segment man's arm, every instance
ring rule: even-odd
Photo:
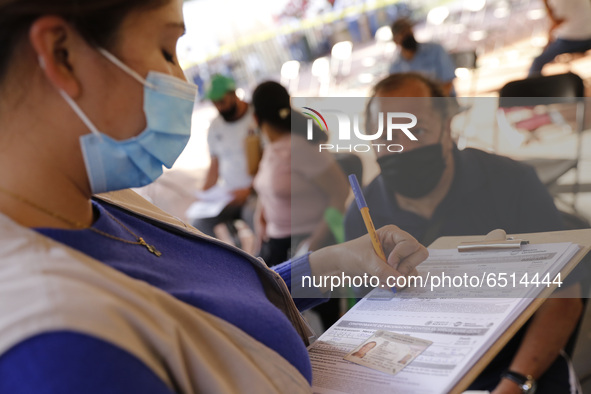
[[[253,191],[252,186],[244,188],[232,190],[232,195],[233,193],[234,198],[230,203],[230,205],[241,206],[245,204],[252,192]]]
[[[219,159],[215,156],[211,156],[211,161],[210,166],[207,173],[205,182],[202,190],[206,190],[216,185],[219,177]],[[233,190],[232,192],[234,197],[230,204],[240,206],[244,205],[246,201],[250,195],[252,191],[252,187],[248,187],[246,188]]]
[[[532,318],[521,344],[509,368],[512,371],[525,375],[530,375],[538,380],[559,355],[560,351],[566,344],[570,336],[576,327],[583,309],[582,301],[578,298],[550,298],[545,301]],[[502,379],[493,394],[522,393],[517,384],[507,379]]]
[[[219,174],[219,162],[217,157],[216,156],[212,156],[210,166],[207,173],[205,183],[203,189],[204,190],[206,190],[214,186],[217,182]]]
[[[530,320],[529,325],[518,350],[509,368],[513,371],[539,379],[555,360],[576,327],[583,309],[579,287],[576,285],[560,290],[563,298],[553,298],[547,299]],[[522,233],[563,230],[564,226],[552,198],[531,167],[527,167],[520,180],[521,193],[517,206],[520,207],[519,220],[520,224],[518,232]],[[502,379],[494,394],[509,393],[521,393],[516,384],[506,379]]]

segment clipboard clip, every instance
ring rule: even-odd
[[[528,240],[518,239],[511,237],[507,237],[506,232],[500,229],[496,229],[488,233],[482,241],[461,242],[458,246],[458,252],[468,252],[490,250],[520,249],[522,245],[530,244]]]

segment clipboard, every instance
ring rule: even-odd
[[[449,393],[453,394],[462,394],[506,344],[527,321],[543,303],[547,297],[556,289],[557,285],[553,284],[542,292],[538,298],[534,299],[524,311],[509,327],[460,380]],[[581,249],[564,267],[561,271],[562,278],[566,278],[583,258],[591,251],[591,229],[583,229],[581,230],[573,230],[537,233],[517,234],[510,236],[511,238],[528,241],[532,244],[571,242],[580,245]],[[470,243],[477,244],[485,242],[487,238],[482,236],[449,236],[438,238],[428,247],[434,249],[452,249],[457,248],[462,244]],[[508,237],[503,230],[494,230],[490,235],[498,241],[503,241],[502,237],[504,233],[505,241]]]
[[[529,241],[521,238],[509,237],[506,234],[504,230],[498,229],[492,231],[484,237],[484,239],[476,241],[463,241],[457,246],[458,252],[467,252],[487,250],[496,250],[519,249],[524,245],[529,244]]]

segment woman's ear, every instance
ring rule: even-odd
[[[58,89],[66,92],[70,97],[75,98],[80,94],[81,87],[79,82],[74,73],[74,62],[77,51],[75,49],[75,43],[78,38],[77,34],[70,24],[61,17],[53,16],[43,16],[34,21],[31,26],[29,32],[29,39],[33,49],[36,53],[40,66],[50,83]]]

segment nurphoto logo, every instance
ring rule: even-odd
[[[378,130],[372,133],[362,131],[360,127],[360,118],[359,114],[354,114],[352,121],[350,115],[344,112],[336,110],[324,110],[323,114],[335,116],[338,123],[338,144],[332,144],[324,143],[319,145],[319,151],[326,150],[331,150],[363,153],[374,149],[379,152],[382,149],[395,153],[402,152],[404,148],[401,144],[378,143],[371,143],[351,144],[352,134],[358,139],[362,141],[374,141],[378,140],[388,142],[392,141],[394,132],[401,132],[412,141],[418,141],[409,129],[417,125],[417,117],[411,113],[403,112],[379,112],[377,118]],[[313,140],[313,125],[315,121],[322,131],[330,132],[325,118],[320,112],[309,107],[302,107],[308,111],[302,113],[310,117],[307,122],[307,140]],[[385,141],[383,136],[385,131]]]

